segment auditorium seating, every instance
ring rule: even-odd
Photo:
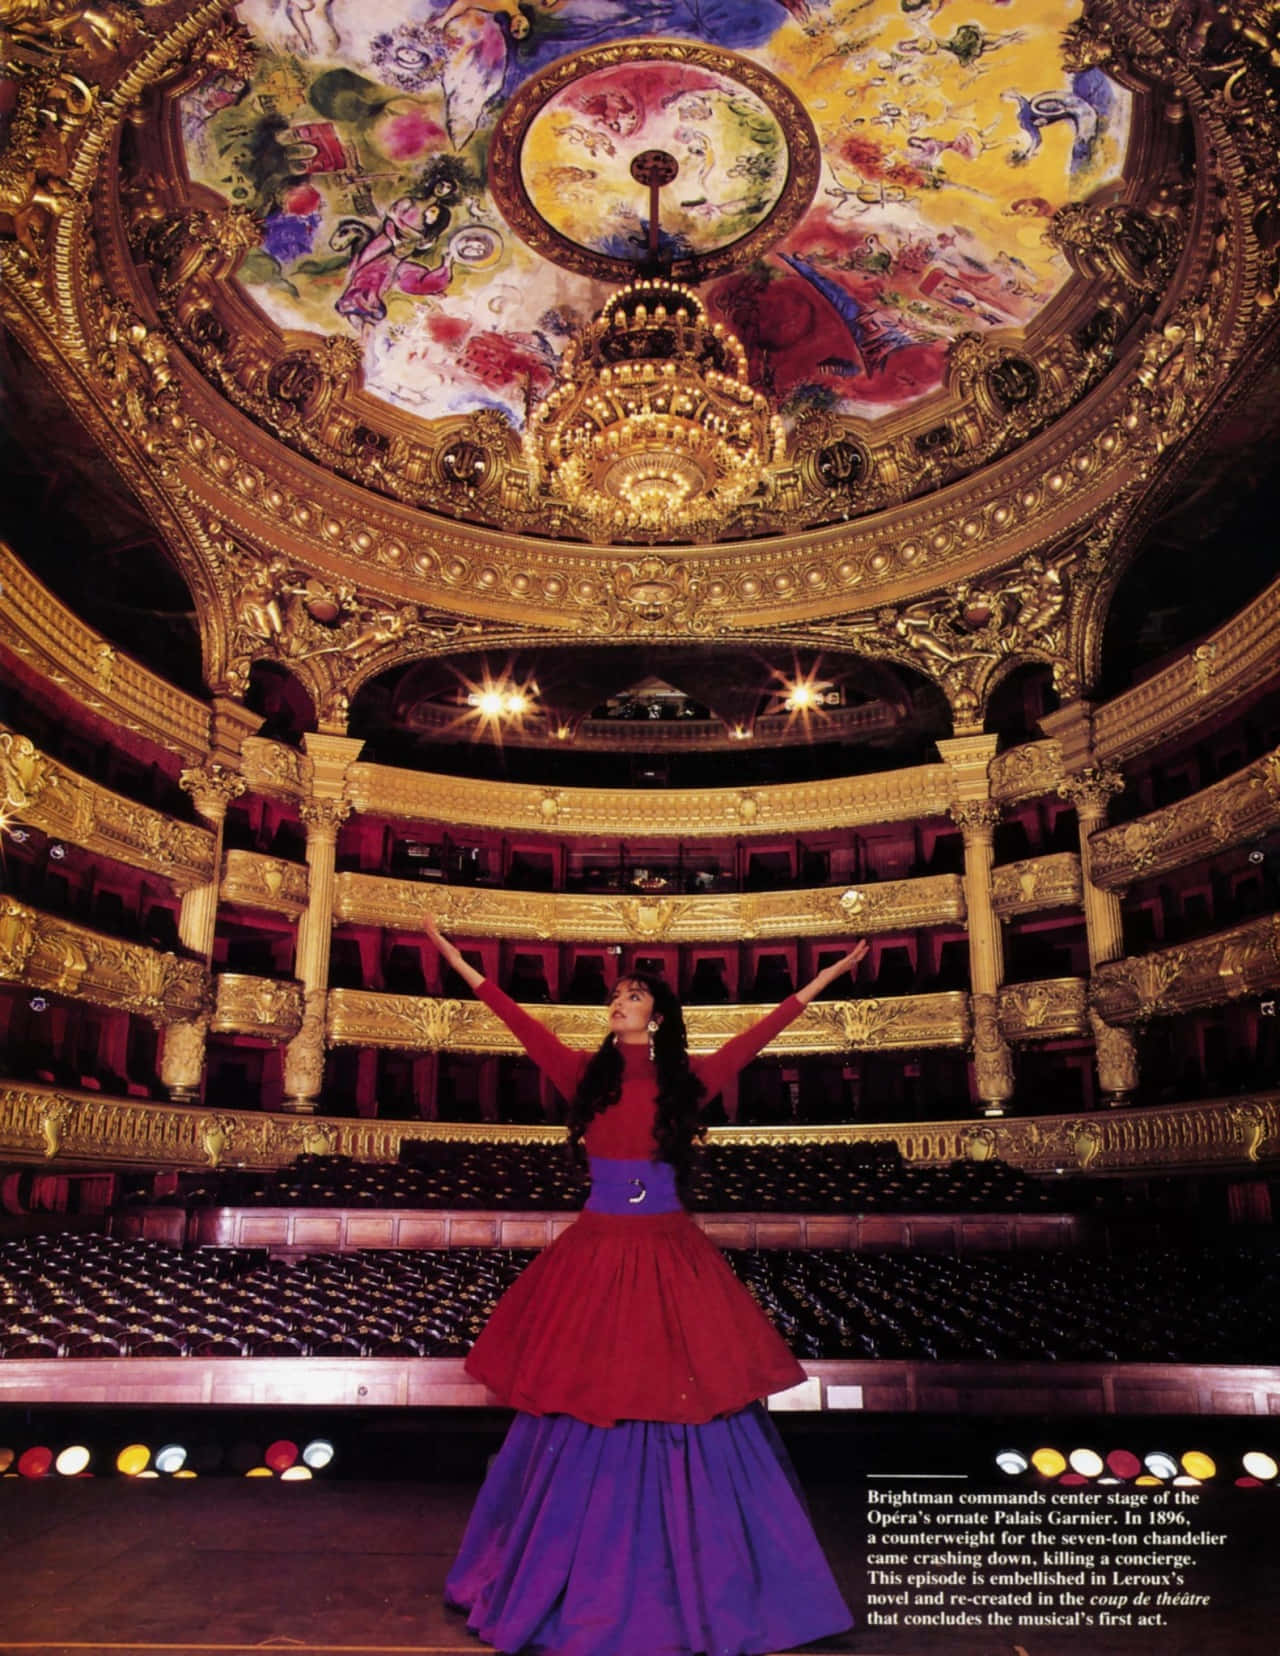
[[[1095,1184],[1079,1187],[1062,1179],[1050,1186],[998,1160],[926,1168],[904,1164],[894,1143],[801,1145],[791,1147],[710,1145],[697,1152],[686,1184],[690,1206],[702,1212],[848,1213],[853,1212],[1043,1212],[1098,1205],[1105,1193]],[[272,1173],[223,1170],[181,1175],[176,1190],[158,1199],[145,1190],[133,1193],[134,1204],[161,1202],[184,1207],[227,1206],[568,1210],[580,1207],[587,1188],[586,1170],[559,1145],[406,1140],[398,1164],[360,1162],[343,1156],[302,1155],[288,1168]]]
[[[731,1264],[801,1359],[873,1359],[1211,1363],[1276,1362],[1280,1357],[1280,1259],[1273,1246],[1205,1246],[1137,1250],[1119,1259],[1086,1251],[959,1258],[914,1254],[866,1255],[832,1250],[731,1252]],[[517,1250],[369,1252],[280,1260],[253,1249],[178,1251],[156,1244],[63,1234],[0,1243],[0,1357],[13,1360],[70,1357],[456,1357],[468,1349],[500,1294],[532,1256]]]

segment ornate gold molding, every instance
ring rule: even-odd
[[[1270,914],[1211,937],[1100,966],[1093,977],[1090,994],[1092,1005],[1109,1024],[1123,1024],[1218,1005],[1280,985],[1280,916]]]
[[[194,1017],[204,1006],[207,978],[201,964],[112,938],[36,910],[7,897],[0,897],[0,979],[147,1016],[159,1025]]]
[[[1066,1035],[1088,1034],[1088,986],[1083,979],[1063,978],[1003,986],[998,993],[998,1016],[1000,1029],[1006,1040],[1012,1042],[1054,1039]]]
[[[760,893],[674,896],[546,894],[431,884],[344,872],[335,877],[334,919],[338,921],[420,932],[424,914],[432,914],[443,929],[458,935],[556,941],[649,942],[740,941],[760,938],[862,934],[962,921],[964,917],[963,881],[955,874],[858,886]]]
[[[0,542],[0,641],[22,660],[24,668],[65,689],[84,705],[191,762],[202,760],[209,748],[209,708],[134,661],[86,625],[31,574],[6,545]]]
[[[991,797],[1002,804],[1054,794],[1063,773],[1060,743],[1056,741],[1044,740],[1021,745],[996,756],[988,766]]]
[[[338,1154],[362,1161],[395,1162],[404,1141],[562,1145],[563,1127],[304,1118],[130,1101],[0,1080],[0,1152],[15,1160],[43,1162],[58,1156],[75,1165],[109,1164],[150,1168],[192,1168],[222,1165],[265,1171],[287,1166],[300,1154]],[[895,1143],[906,1161],[918,1165],[944,1165],[959,1159],[982,1161],[998,1158],[1034,1174],[1079,1171],[1114,1173],[1209,1168],[1247,1170],[1280,1157],[1280,1092],[1268,1091],[1232,1099],[1143,1108],[1120,1108],[1088,1116],[1009,1117],[978,1123],[967,1119],[925,1123],[771,1128],[711,1128],[713,1144],[782,1147],[801,1145]]]
[[[45,832],[113,860],[170,879],[179,887],[206,883],[212,875],[213,841],[208,828],[178,821],[157,810],[125,798],[76,773],[40,752],[27,738],[0,725],[0,803],[11,815]]]
[[[296,918],[306,909],[308,898],[308,870],[306,866],[258,853],[234,849],[225,853],[220,891],[220,901],[250,908],[266,910]]]
[[[1078,853],[1066,852],[995,867],[992,872],[992,894],[994,911],[1002,918],[1050,909],[1066,907],[1079,908],[1083,902],[1080,860]]]
[[[358,811],[396,819],[569,834],[617,836],[623,823],[628,836],[663,835],[679,838],[793,833],[944,815],[950,798],[947,769],[939,765],[826,781],[736,789],[644,791],[640,790],[559,788],[466,779],[361,763],[349,767],[349,796]]]
[[[239,1033],[277,1042],[290,1040],[300,1029],[303,1018],[303,993],[301,984],[291,980],[275,980],[234,973],[223,973],[215,978],[215,998],[211,1029],[217,1033]]]
[[[1106,889],[1122,889],[1138,878],[1148,878],[1233,847],[1274,829],[1280,821],[1280,749],[1275,750],[1188,798],[1124,824],[1096,832],[1090,837],[1091,871],[1094,883]]]
[[[1276,675],[1275,639],[1280,629],[1280,583],[1279,579],[1198,646],[1140,684],[1098,707],[1094,716],[1094,746],[1098,759],[1116,765],[1215,717]]]
[[[305,754],[268,738],[250,737],[244,741],[241,757],[241,773],[252,792],[298,802],[309,795],[312,771],[311,761]]]
[[[329,1043],[426,1051],[445,1050],[500,1054],[520,1052],[517,1041],[481,1002],[335,989],[328,994],[327,1027]],[[859,1048],[896,1049],[964,1044],[969,1035],[968,997],[962,992],[814,1004],[764,1050],[776,1056],[815,1054]],[[766,1014],[766,1006],[686,1007],[690,1051],[710,1052]],[[604,1008],[560,1005],[527,1009],[571,1046],[593,1050],[608,1032]]]

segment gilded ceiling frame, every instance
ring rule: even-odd
[[[1094,0],[1068,35],[1068,58],[1166,100],[1166,136],[1143,139],[1155,177],[1144,201],[1117,198],[1063,209],[1051,232],[1080,277],[1027,338],[965,337],[953,349],[948,402],[884,434],[823,417],[796,432],[783,514],[740,524],[740,538],[707,546],[603,547],[536,536],[520,514],[515,438],[481,415],[431,439],[363,394],[349,341],[279,334],[227,283],[251,227],[211,198],[176,200],[174,154],[154,149],[157,107],[197,62],[234,70],[250,49],[246,34],[217,5],[113,0],[90,9],[49,0],[2,0],[18,102],[0,157],[0,313],[142,500],[194,591],[211,690],[242,695],[253,659],[281,661],[307,684],[325,729],[343,729],[351,691],[395,663],[465,647],[709,639],[844,646],[921,670],[946,692],[959,730],[979,729],[991,688],[1023,661],[1045,662],[1067,698],[1091,687],[1108,596],[1140,533],[1153,486],[1218,406],[1245,363],[1270,350],[1280,281],[1280,127],[1266,5],[1257,0],[1215,10],[1198,0]],[[873,482],[838,506],[822,487],[814,456],[840,441],[864,446]],[[1173,163],[1178,135],[1198,159],[1193,187],[1182,189]],[[462,443],[489,455],[482,486],[452,452]],[[521,534],[465,520],[503,507]],[[141,161],[121,169],[122,132]]]

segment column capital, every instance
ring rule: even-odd
[[[989,837],[1001,818],[1002,808],[998,802],[987,798],[976,798],[958,801],[950,806],[947,813],[951,821],[961,828],[966,838],[972,837]]]
[[[302,802],[299,808],[300,817],[306,828],[308,844],[314,839],[334,838],[343,822],[351,815],[353,808],[351,802],[343,798],[320,797]]]
[[[214,824],[221,822],[231,801],[244,794],[247,785],[243,777],[218,760],[212,760],[201,766],[184,769],[179,776],[179,786],[191,795],[198,813]]]
[[[1058,785],[1056,791],[1059,797],[1070,801],[1082,816],[1102,817],[1110,799],[1124,790],[1125,780],[1122,772],[1116,769],[1093,765],[1089,765],[1067,775]]]

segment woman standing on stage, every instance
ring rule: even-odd
[[[572,1050],[467,963],[427,916],[425,933],[450,965],[512,1032],[569,1103],[568,1138],[587,1150],[593,1184],[583,1215],[530,1265],[500,1300],[465,1366],[517,1415],[478,1498],[445,1594],[468,1613],[470,1630],[503,1651],[555,1656],[740,1656],[791,1647],[845,1629],[851,1621],[810,1525],[790,1461],[759,1399],[804,1380],[803,1370],[725,1262],[680,1205],[675,1181],[703,1127],[698,1112],[825,987],[859,962],[868,948],[862,940],[762,1019],[707,1057],[689,1060],[681,1004],[660,977],[621,977],[609,1000],[610,1033],[595,1054]]]

